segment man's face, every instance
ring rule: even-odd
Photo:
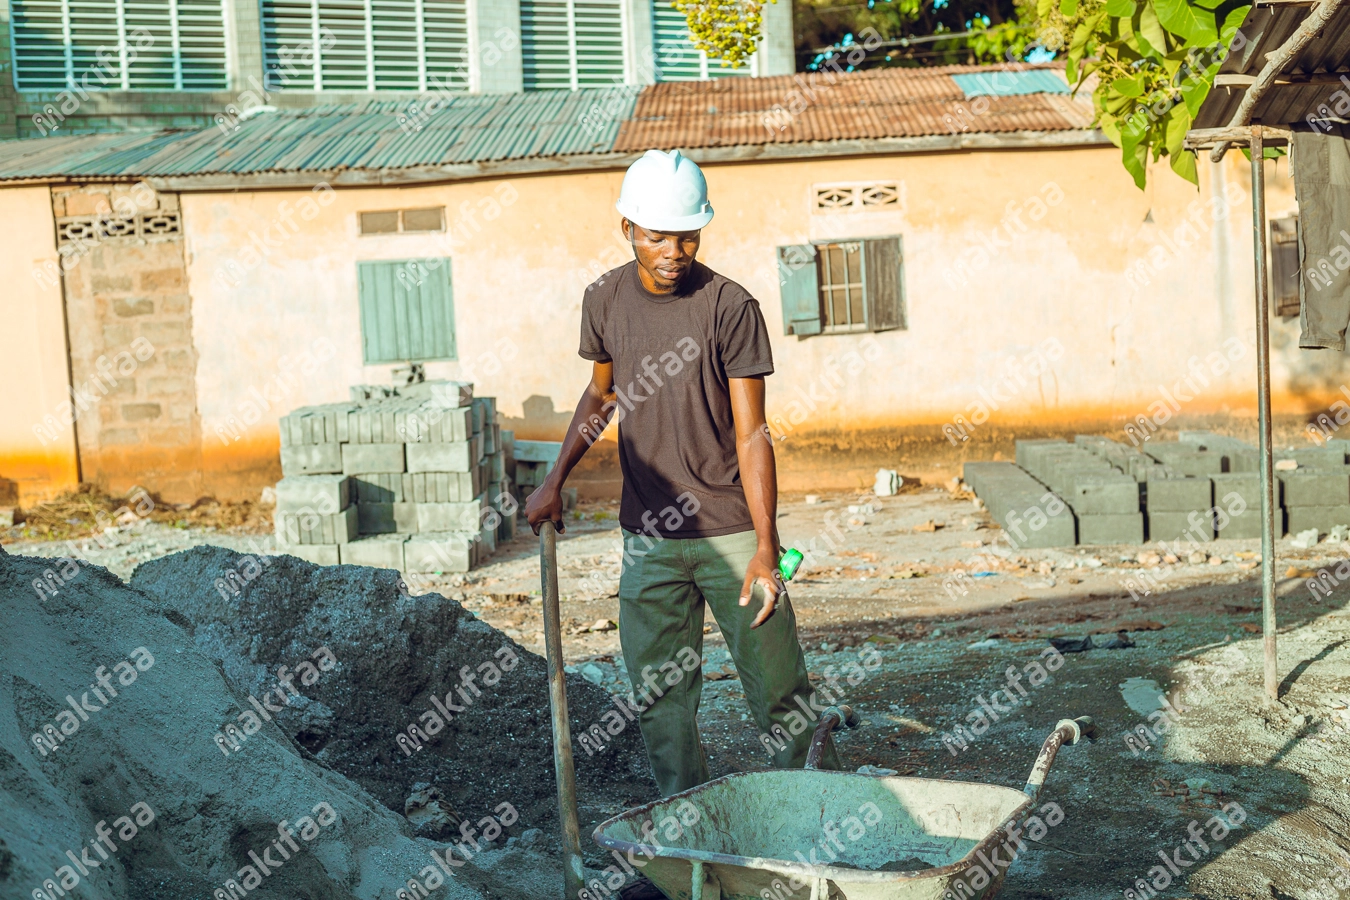
[[[623,229],[633,246],[636,260],[643,275],[644,286],[658,293],[671,292],[688,272],[696,257],[700,244],[700,231],[676,232],[658,232],[647,230],[624,218],[622,222]]]

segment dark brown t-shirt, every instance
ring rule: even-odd
[[[740,479],[728,379],[771,374],[773,366],[767,331],[758,303],[744,288],[696,262],[674,294],[660,295],[646,291],[638,277],[636,261],[609,272],[585,289],[579,354],[590,361],[613,361],[620,460],[624,480],[619,523],[631,532],[644,530],[673,538],[707,537],[748,531],[753,527]]]

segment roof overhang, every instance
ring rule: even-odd
[[[370,187],[426,185],[516,176],[623,170],[643,154],[635,151],[516,159],[460,164],[403,167],[380,170],[351,168],[331,171],[289,171],[246,173],[208,173],[178,176],[114,177],[103,175],[47,177],[1,181],[0,186],[134,182],[143,181],[157,190],[179,192],[225,192],[247,190],[281,190],[312,187],[321,183],[336,187]],[[1110,141],[1096,128],[1059,131],[978,132],[928,136],[692,148],[685,153],[701,165],[803,161],[807,160],[963,152],[1051,149],[1110,146]]]

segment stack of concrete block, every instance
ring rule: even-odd
[[[1338,525],[1350,526],[1350,472],[1342,465],[1339,469],[1325,468],[1300,468],[1290,471],[1275,472],[1282,487],[1286,533],[1295,535],[1314,527],[1323,535]]]
[[[545,477],[554,469],[563,444],[559,442],[533,441],[515,441],[513,456],[515,468],[515,485],[522,500],[529,497],[535,488],[543,484]],[[562,495],[564,511],[575,508],[577,498],[577,489],[573,488],[563,488]]]
[[[275,531],[278,547],[282,552],[322,565],[334,565],[340,563],[340,547],[356,540],[358,533],[358,509],[351,501],[350,481],[346,476],[338,474],[294,474],[284,477],[276,486]]]
[[[1075,543],[1076,533],[1074,514],[1059,496],[1046,497],[1052,493],[1047,486],[1013,463],[1003,462],[970,462],[963,465],[963,479],[982,500],[995,520],[1004,527],[1010,541],[1019,547],[1041,548],[1071,546]],[[1022,453],[1022,442],[1018,442],[1018,453]]]
[[[1145,504],[1147,512],[1148,539],[1154,541],[1208,541],[1214,538],[1214,522],[1210,511],[1213,504],[1213,483],[1210,476],[1173,476],[1166,472],[1152,473],[1145,485]]]
[[[1239,471],[1209,476],[1213,487],[1213,499],[1215,506],[1223,515],[1216,515],[1216,537],[1223,539],[1236,539],[1259,538],[1261,534],[1261,488],[1259,472]],[[1279,506],[1282,501],[1281,483],[1277,480],[1275,486],[1276,515],[1275,519],[1276,537],[1283,533],[1283,513]],[[1234,494],[1242,500],[1241,505],[1233,498]]]
[[[1070,505],[1077,522],[1077,542],[1085,544],[1139,543],[1143,541],[1144,522],[1140,507],[1140,491],[1136,480],[1111,463],[1110,459],[1121,455],[1121,446],[1107,439],[1079,435],[1072,445],[1061,441],[1017,442],[1019,456],[1025,460],[1028,471],[1047,484]]]
[[[514,538],[516,502],[505,482],[507,465],[493,398],[473,398],[471,385],[455,382],[425,382],[391,388],[361,385],[352,389],[353,402],[298,409],[281,420],[283,485],[296,478],[316,478],[321,471],[341,478],[346,499],[341,510],[350,524],[342,539],[333,541],[332,551],[306,551],[312,561],[375,566],[409,572],[464,572],[494,552],[498,540]],[[278,540],[290,539],[295,529],[278,504]],[[333,531],[325,521],[321,531],[309,530],[316,542]]]

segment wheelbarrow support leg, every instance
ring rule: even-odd
[[[541,529],[541,579],[544,627],[551,709],[555,767],[563,848],[565,896],[570,900],[578,897],[585,886],[580,844],[575,773],[570,733],[561,639],[560,614],[556,552],[556,531],[552,522],[545,522]]]

